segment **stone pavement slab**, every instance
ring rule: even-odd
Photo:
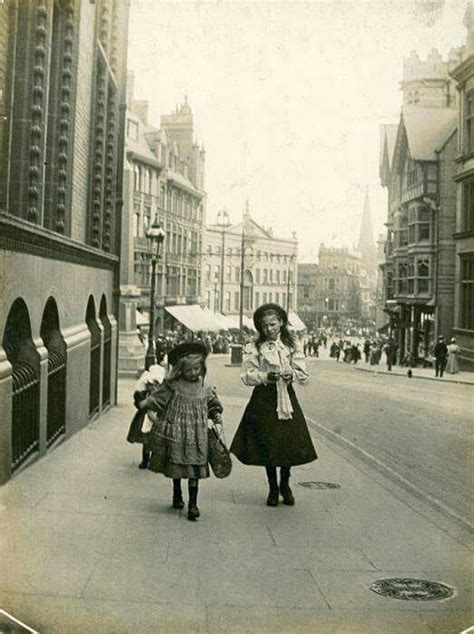
[[[234,460],[232,476],[223,482],[211,477],[200,488],[201,519],[195,523],[188,522],[185,512],[170,509],[171,483],[161,476],[137,469],[141,447],[124,442],[132,412],[130,398],[133,382],[122,382],[120,404],[0,489],[1,553],[0,606],[42,632],[117,632],[256,632],[387,633],[460,632],[472,618],[471,551],[417,507],[397,485],[387,486],[383,476],[347,457],[346,453],[325,439],[315,437],[320,460],[293,470],[292,482],[297,500],[296,507],[267,508],[264,469],[245,467]],[[442,581],[456,588],[456,597],[444,602],[409,602],[383,598],[367,588],[376,579],[404,575]],[[223,399],[226,407],[226,436],[232,438],[245,401],[234,393]],[[340,489],[304,489],[299,482],[332,482]]]

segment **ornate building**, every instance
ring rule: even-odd
[[[122,184],[123,133],[128,5],[127,1],[103,0],[93,3],[86,0],[5,0],[0,3],[0,252],[2,267],[0,278],[0,397],[2,412],[0,427],[0,482],[6,481],[12,473],[53,448],[116,401],[116,327]]]
[[[361,321],[361,294],[360,289],[361,257],[359,253],[350,251],[346,248],[331,248],[321,244],[318,255],[319,263],[299,264],[298,269],[299,282],[298,287],[298,296],[299,312],[302,319],[311,330],[323,325],[341,327],[350,321]]]
[[[467,38],[462,62],[452,70],[451,76],[456,81],[460,96],[459,113],[460,126],[458,138],[457,172],[455,178],[457,185],[457,209],[455,235],[455,275],[454,288],[455,294],[454,333],[461,348],[461,362],[467,368],[474,369],[474,117],[474,14],[470,4],[466,13],[464,24],[467,29]]]
[[[201,271],[203,234],[206,195],[204,189],[205,151],[195,143],[192,111],[186,100],[172,114],[161,117],[161,127],[155,127],[148,122],[148,102],[133,100],[133,77],[130,77],[126,131],[126,159],[124,173],[124,209],[122,231],[120,335],[119,368],[126,370],[143,368],[144,352],[137,335],[137,318],[148,324],[150,301],[150,255],[147,248],[146,231],[155,219],[160,222],[166,233],[157,272],[156,313],[155,333],[160,334],[169,324],[169,310],[179,315],[179,311],[170,307],[188,304],[198,304],[201,300]]]
[[[275,302],[292,312],[296,311],[297,305],[296,289],[297,281],[297,255],[298,245],[295,233],[291,239],[277,238],[269,228],[265,229],[252,219],[248,207],[242,222],[225,227],[218,224],[209,225],[206,229],[205,244],[205,252],[203,262],[204,304],[213,311],[237,317],[240,311],[241,275],[243,270],[243,304],[244,314],[248,319],[259,305],[269,302]],[[244,256],[242,259],[242,242],[244,246]]]
[[[387,238],[385,245],[384,281],[385,293],[385,307],[390,319],[390,329],[397,339],[401,356],[409,355],[415,362],[431,354],[434,339],[439,334],[450,336],[453,328],[454,278],[455,189],[453,179],[455,171],[457,108],[452,79],[448,75],[448,70],[459,58],[460,52],[453,49],[446,63],[434,49],[426,62],[421,61],[414,52],[404,63],[404,77],[402,83],[404,107],[402,111],[394,145],[391,127],[384,130],[380,173],[382,185],[388,188]]]

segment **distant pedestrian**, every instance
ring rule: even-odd
[[[340,350],[338,345],[334,340],[330,348],[330,357],[336,359],[336,361],[339,361],[340,354]]]
[[[448,349],[443,336],[439,336],[433,352],[435,359],[435,377],[442,377],[445,370],[447,361]]]
[[[165,374],[165,369],[159,364],[153,364],[148,370],[144,371],[138,380],[135,389],[133,397],[135,406],[138,410],[132,420],[127,437],[128,442],[142,444],[142,459],[139,468],[144,469],[148,468],[149,458],[149,448],[148,444],[150,431],[152,426],[152,420],[146,414],[146,397],[163,382]]]
[[[291,466],[312,462],[317,457],[304,417],[293,388],[293,380],[305,385],[310,377],[305,368],[304,356],[297,350],[294,339],[288,329],[288,319],[286,311],[277,304],[265,304],[255,311],[253,319],[258,334],[256,342],[247,346],[245,350],[241,378],[245,385],[255,386],[231,445],[230,449],[243,464],[265,466],[269,486],[267,506],[278,506],[280,494],[285,505],[293,506],[295,502],[289,483]],[[277,467],[280,467],[280,482],[277,481]]]
[[[396,363],[396,358],[397,346],[393,338],[390,338],[385,346],[386,360],[387,364],[387,368],[390,372],[392,370],[392,366]]]
[[[222,406],[213,387],[205,383],[207,347],[203,342],[189,341],[177,345],[168,353],[168,360],[172,367],[164,381],[146,400],[146,406],[154,420],[150,436],[151,455],[149,469],[173,479],[173,507],[179,509],[184,507],[181,485],[181,479],[188,479],[189,502],[187,516],[189,520],[196,520],[200,515],[197,503],[199,480],[209,477],[208,454],[208,418],[218,424],[222,424]]]
[[[370,354],[371,348],[371,343],[369,339],[366,339],[364,343],[363,351],[365,356],[365,362],[368,363],[369,363]]]
[[[449,345],[447,346],[448,354],[448,358],[446,368],[446,372],[451,374],[455,374],[459,372],[459,365],[458,356],[461,348],[457,345],[456,339],[452,338]]]
[[[355,364],[357,364],[358,360],[361,358],[361,354],[360,349],[358,345],[354,343],[351,347],[351,361]]]

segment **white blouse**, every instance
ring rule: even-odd
[[[267,372],[276,371],[292,375],[292,380],[304,385],[308,382],[309,376],[306,370],[304,354],[300,348],[293,349],[287,346],[278,337],[277,341],[263,341],[259,349],[253,344],[248,344],[244,351],[241,379],[245,385],[250,386],[267,385]],[[276,382],[277,390],[277,410],[278,418],[283,420],[290,419],[293,410],[287,389],[287,383],[281,378]]]

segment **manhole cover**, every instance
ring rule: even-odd
[[[453,589],[441,583],[421,579],[399,578],[379,579],[370,586],[370,590],[380,595],[396,599],[417,601],[440,600],[453,596],[454,592]]]
[[[307,482],[303,482],[297,483],[301,486],[307,488],[316,490],[333,489],[339,489],[341,485],[327,482],[305,481]]]

